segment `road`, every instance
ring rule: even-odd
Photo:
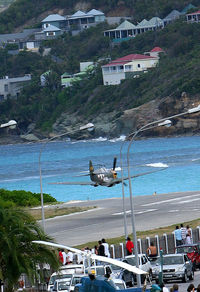
[[[92,241],[97,241],[102,238],[110,238],[120,236],[124,234],[124,222],[122,208],[122,198],[113,198],[109,199],[77,202],[64,204],[66,206],[96,206],[96,208],[88,211],[54,218],[45,220],[45,231],[54,238],[59,243],[73,246],[86,243]],[[134,204],[135,222],[136,230],[141,231],[157,228],[187,221],[199,218],[200,210],[200,191],[191,191],[191,192],[163,194],[148,196],[142,196],[134,197]],[[125,201],[127,216],[128,233],[132,233],[132,229],[130,209],[130,201],[127,197]]]
[[[190,280],[186,282],[188,283],[182,283],[178,281],[173,281],[172,283],[172,281],[165,284],[165,285],[169,290],[173,285],[174,283],[178,284],[179,288],[179,292],[186,292],[189,285],[192,283],[194,284],[195,288],[200,284],[200,271],[198,270],[199,271],[195,271],[194,278],[194,280]]]

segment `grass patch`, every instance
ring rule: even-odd
[[[90,207],[62,207],[62,209],[59,205],[52,208],[44,208],[45,215],[45,219],[52,218],[58,216],[66,215],[74,213],[87,211],[92,209],[96,208],[96,206]],[[27,209],[28,212],[37,220],[41,220],[41,208],[37,209]]]
[[[145,231],[137,231],[137,237],[143,239],[141,238],[151,237],[155,237],[155,235],[157,235],[162,236],[164,233],[169,234],[173,232],[175,229],[177,224],[178,225],[180,226],[180,223],[178,223],[165,227],[163,227]],[[110,244],[108,245],[113,244],[125,243],[125,237],[123,236],[119,237],[113,238],[108,239],[107,237],[106,241]],[[184,222],[182,222],[184,226],[188,225],[193,229],[200,225],[200,218],[190,221]],[[93,242],[89,242],[81,245],[75,247],[80,249],[87,246],[87,247],[92,248],[97,244],[98,239],[97,241]],[[132,234],[128,235],[132,238]]]

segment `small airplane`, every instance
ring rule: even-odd
[[[85,181],[79,182],[54,182],[48,184],[63,184],[70,185],[90,185],[95,187],[100,186],[112,187],[117,184],[122,183],[122,181],[130,179],[129,178],[128,176],[123,178],[117,178],[117,172],[115,171],[117,159],[115,156],[113,162],[113,166],[111,169],[107,169],[104,167],[102,167],[96,170],[95,171],[91,159],[89,162],[89,174],[83,175],[81,176],[86,176],[90,175],[91,182],[83,182]],[[156,170],[142,173],[130,176],[130,178],[135,178],[141,176],[153,173],[159,171],[164,170],[164,168]],[[127,185],[124,183],[123,181],[124,185]]]

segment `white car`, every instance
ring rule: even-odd
[[[152,267],[150,262],[145,254],[138,254],[139,268],[140,269],[148,273],[149,275],[149,279],[151,282],[152,278]],[[133,266],[136,266],[136,260],[135,255],[129,255],[122,259],[122,261],[127,263]],[[141,275],[141,280],[143,283],[145,278],[144,275]],[[136,277],[134,274],[134,279],[136,282]]]
[[[140,269],[144,271],[149,273],[150,277],[152,274],[152,268],[151,263],[145,254],[138,254],[139,266]],[[128,255],[130,256],[126,256],[123,260],[123,261],[127,261],[130,265],[136,266],[136,262],[135,255]]]
[[[67,278],[67,279],[65,278],[63,279],[59,279],[55,280],[53,287],[51,290],[52,292],[56,292],[60,291],[65,292],[70,292],[70,287],[71,279]]]
[[[51,276],[48,285],[48,291],[51,291],[52,287],[53,288],[55,280],[60,279],[66,278],[70,278],[71,281],[73,275],[76,274],[84,274],[84,269],[83,265],[76,265],[72,264],[70,265],[61,266],[58,272],[54,272]]]

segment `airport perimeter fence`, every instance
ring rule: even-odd
[[[170,234],[164,234],[161,236],[155,235],[155,237],[151,237],[141,238],[143,239],[138,238],[138,253],[142,253],[146,254],[147,249],[150,245],[150,241],[151,243],[152,241],[157,248],[158,254],[159,256],[160,249],[162,249],[164,254],[174,253],[175,252],[176,242],[175,238],[174,233]],[[111,257],[114,258],[122,258],[127,255],[126,254],[126,250],[125,243],[121,243],[118,245],[110,245],[110,249]],[[196,227],[198,228],[192,229],[191,228],[192,242],[196,243],[200,241],[200,226]]]

